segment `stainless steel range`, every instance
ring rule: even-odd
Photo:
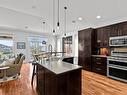
[[[117,48],[115,47],[111,53],[111,57],[110,55],[107,59],[107,75],[108,77],[116,79],[122,81],[127,82],[127,48],[126,47],[122,48],[121,46],[121,48]]]
[[[107,75],[108,77],[116,79],[122,81],[127,82],[127,36],[120,36],[118,37],[110,37],[109,42],[110,47],[112,48],[111,54],[112,55],[108,57],[107,60]]]

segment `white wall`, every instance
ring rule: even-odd
[[[25,54],[26,58],[26,61],[29,61],[28,58],[29,60],[28,56],[29,52],[28,54],[29,50],[27,49],[29,49],[28,42],[28,37],[32,36],[39,37],[46,37],[48,39],[47,44],[47,45],[52,44],[53,48],[54,51],[55,47],[55,39],[54,38],[56,37],[51,36],[47,36],[42,34],[36,33],[30,32],[32,33],[21,30],[4,29],[0,28],[0,35],[12,35],[13,36],[14,44],[14,53],[17,54],[21,53]],[[17,49],[17,42],[25,42],[26,44],[26,49]]]

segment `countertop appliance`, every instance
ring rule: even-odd
[[[107,76],[111,78],[126,82],[127,82],[127,49],[122,49],[124,50],[120,49],[121,50],[116,49],[118,50],[113,50],[111,53],[111,57],[110,55],[107,59]]]
[[[119,36],[117,37],[110,37],[109,40],[109,45],[112,46],[118,47],[119,45],[119,47],[122,46],[127,46],[127,36]]]

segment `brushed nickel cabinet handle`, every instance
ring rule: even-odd
[[[95,69],[99,71],[103,69],[97,68]]]
[[[97,58],[95,59],[100,60],[102,58]]]
[[[99,65],[103,63],[98,62],[95,64],[99,64]]]

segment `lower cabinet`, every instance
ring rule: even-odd
[[[81,69],[78,69],[62,73],[58,74],[55,73],[46,68],[39,64],[37,64],[37,87],[38,95],[81,95],[82,87],[81,89],[82,85],[81,87],[82,80],[82,76],[81,76],[82,74]]]
[[[44,85],[45,79],[44,75],[45,77],[45,72],[43,67],[39,65],[37,65],[37,86],[39,94],[39,95],[42,94],[40,95],[45,95],[44,93],[45,87]]]
[[[92,57],[92,71],[103,75],[107,75],[107,58],[103,57]]]

